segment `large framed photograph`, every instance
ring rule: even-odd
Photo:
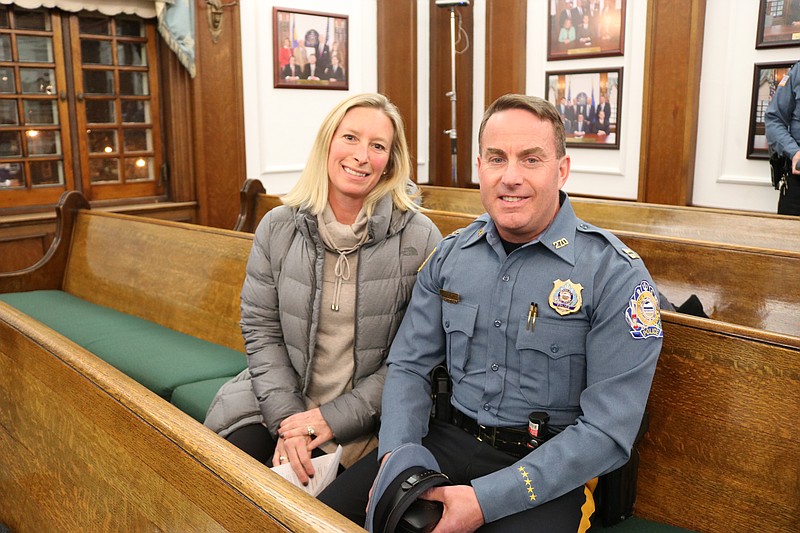
[[[788,73],[794,62],[782,62],[780,63],[756,64],[754,68],[754,76],[747,153],[747,159],[769,159],[768,146],[765,131],[765,113],[783,77]]]
[[[800,0],[759,0],[759,18],[756,44],[756,48],[764,48],[794,46],[800,45]]]
[[[623,55],[626,0],[549,0],[548,17],[548,60],[558,60],[575,58]]]
[[[546,92],[548,100],[555,105],[558,110],[565,128],[567,146],[587,148],[600,148],[619,149],[621,100],[622,96],[622,68],[614,69],[550,72],[546,73]]]
[[[274,87],[279,88],[328,89],[347,90],[349,85],[349,76],[347,59],[348,41],[348,16],[274,7],[273,14]]]

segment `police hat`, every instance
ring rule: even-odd
[[[366,529],[371,533],[420,532],[429,532],[441,518],[442,510],[442,503],[416,499],[426,490],[433,487],[452,484],[447,476],[439,472],[439,465],[429,450],[419,444],[404,444],[393,451],[381,467],[377,475],[367,512]]]

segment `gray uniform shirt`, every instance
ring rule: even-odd
[[[471,481],[487,523],[547,502],[626,462],[644,412],[663,337],[656,289],[640,258],[611,234],[577,219],[564,192],[561,208],[552,224],[538,239],[506,255],[492,220],[485,214],[461,232],[444,239],[418,276],[409,307],[390,351],[389,366],[383,398],[379,457],[406,442],[419,443],[427,433],[430,404],[430,371],[445,359],[453,382],[453,407],[487,426],[526,426],[531,411],[547,411],[551,424],[565,429],[514,465]],[[539,306],[532,332],[528,327],[531,304]]]
[[[766,134],[769,146],[773,152],[781,153],[791,159],[800,149],[798,142],[800,138],[800,61],[790,69],[788,74],[780,83],[768,107],[765,117]]]

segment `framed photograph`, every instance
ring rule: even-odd
[[[347,57],[348,45],[348,16],[273,7],[274,88],[310,89],[326,89],[347,90],[349,85],[349,77]]]
[[[625,8],[626,0],[550,0],[548,10],[548,60],[558,60],[575,58],[623,55],[625,16]]]
[[[750,117],[747,154],[747,159],[769,159],[768,148],[765,131],[765,114],[778,85],[793,65],[793,62],[784,62],[780,63],[756,64],[754,70],[753,90]]]
[[[621,99],[622,95],[622,68],[615,69],[550,72],[546,73],[546,92],[548,100],[555,105],[559,112],[565,127],[567,147],[619,149]]]
[[[759,19],[757,33],[756,48],[764,48],[794,46],[800,45],[800,0],[759,0]]]

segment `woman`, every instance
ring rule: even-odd
[[[296,186],[283,199],[285,205],[268,212],[257,227],[242,293],[242,326],[249,368],[221,389],[210,408],[205,424],[264,463],[277,465],[288,461],[303,484],[314,471],[310,459],[315,454],[333,451],[338,443],[343,445],[342,464],[347,467],[375,447],[388,349],[405,311],[419,267],[442,238],[437,228],[419,210],[407,190],[411,168],[402,120],[396,107],[380,94],[363,94],[348,98],[331,111],[320,127],[308,162]]]

